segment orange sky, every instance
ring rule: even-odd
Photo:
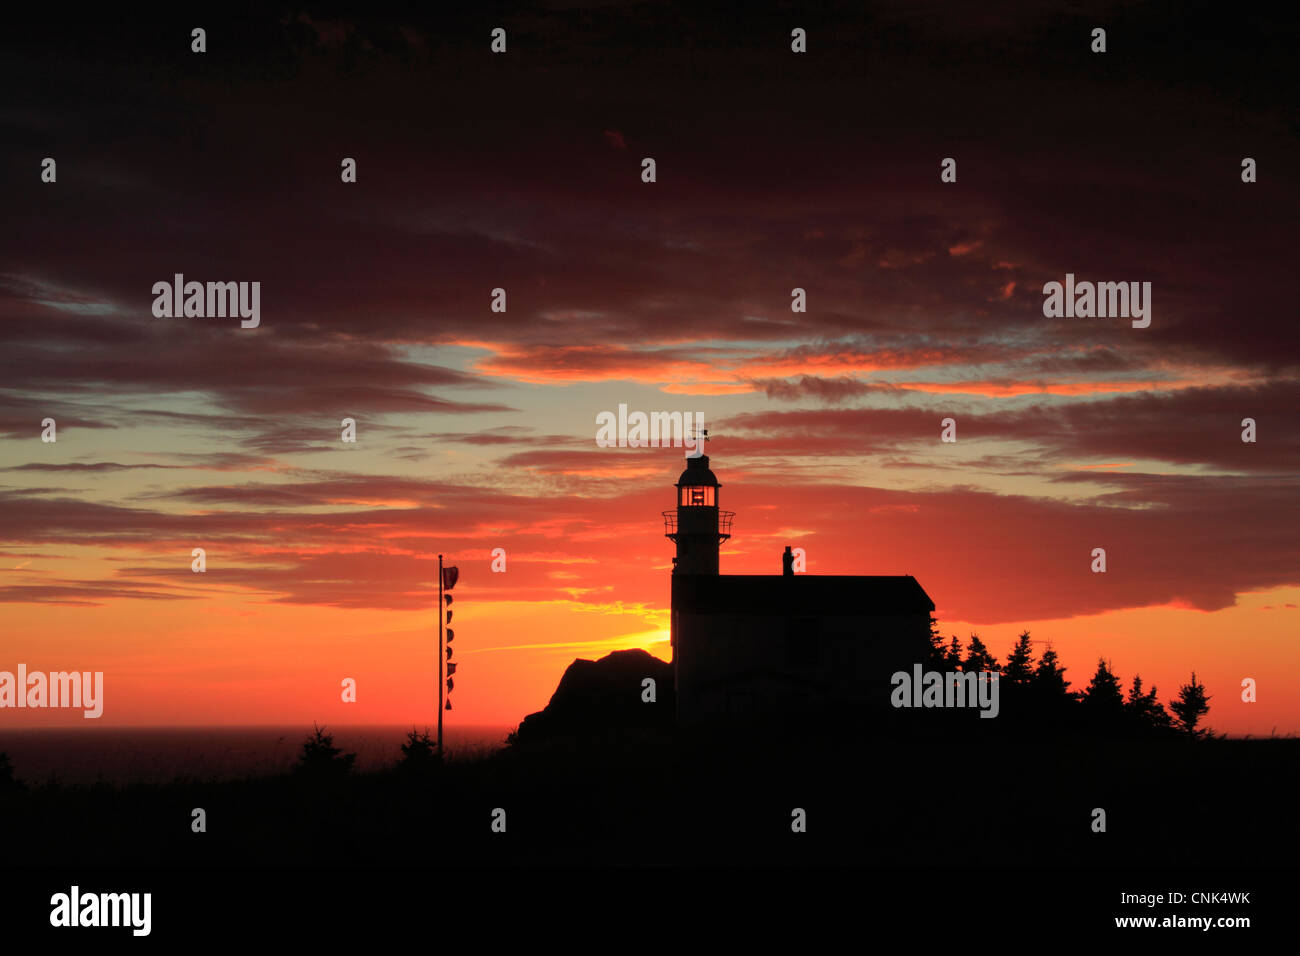
[[[24,662],[30,670],[73,667],[106,672],[105,713],[100,721],[82,721],[79,712],[16,710],[1,715],[8,726],[195,724],[305,724],[318,722],[422,725],[436,721],[434,612],[287,606],[234,594],[189,602],[112,600],[97,608],[22,604],[6,606],[5,670]],[[1300,695],[1300,652],[1294,639],[1300,608],[1300,587],[1243,595],[1238,606],[1213,612],[1164,606],[1111,612],[1062,620],[1025,621],[1035,639],[1052,639],[1076,689],[1083,687],[1099,654],[1108,657],[1127,685],[1136,671],[1166,699],[1194,666],[1213,697],[1210,725],[1235,734],[1295,731],[1295,702]],[[487,560],[458,561],[463,574],[455,591],[457,686],[449,722],[509,725],[544,705],[563,670],[574,657],[594,658],[617,648],[640,647],[668,660],[666,600],[667,569],[644,573],[647,591],[660,590],[661,600],[641,606],[551,600],[531,602],[495,599],[480,584],[490,572]],[[974,629],[1003,657],[1023,624],[986,625],[943,620],[942,633],[965,637]],[[340,700],[340,681],[347,676],[357,680],[357,703],[347,705]],[[1239,700],[1241,677],[1257,679],[1258,703]],[[668,554],[670,543],[654,542]]]

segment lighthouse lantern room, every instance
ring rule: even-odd
[[[719,511],[719,482],[709,467],[709,459],[705,454],[687,458],[687,466],[677,482],[677,510],[663,512],[667,537],[675,542],[677,554],[673,561],[673,574],[719,574],[720,543],[728,539],[734,512]]]

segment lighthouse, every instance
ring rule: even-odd
[[[709,467],[708,455],[687,457],[687,466],[675,484],[677,509],[663,512],[665,523],[665,536],[675,542],[676,552],[673,562],[673,575],[719,575],[720,544],[729,538],[734,512],[719,510],[720,483]]]
[[[720,484],[706,455],[690,457],[675,486],[676,509],[663,512],[666,536],[676,544],[671,581],[670,637],[678,726],[737,722],[751,728],[770,719],[786,725],[802,720],[883,727],[891,714],[891,674],[927,660],[933,601],[911,575],[840,575],[795,573],[789,555],[783,556],[783,574],[722,575],[719,566],[720,545],[729,539],[734,512],[719,510]]]

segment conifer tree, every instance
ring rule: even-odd
[[[342,777],[351,771],[357,755],[353,753],[343,753],[340,748],[333,746],[333,735],[326,733],[325,729],[314,725],[314,734],[308,736],[303,745],[298,764],[294,768],[297,773],[314,777]]]
[[[955,671],[960,668],[962,660],[962,646],[956,635],[952,635],[946,654],[945,664],[948,671]]]
[[[1181,686],[1178,699],[1170,703],[1170,708],[1178,719],[1178,726],[1181,731],[1193,737],[1207,737],[1213,733],[1207,728],[1198,730],[1197,725],[1201,717],[1207,713],[1209,708],[1208,702],[1211,698],[1206,695],[1204,686],[1198,682],[1193,670],[1190,682]]]
[[[1097,729],[1115,729],[1121,723],[1124,712],[1124,701],[1121,684],[1104,659],[1099,658],[1097,669],[1082,697],[1082,702],[1091,724]]]
[[[438,750],[436,742],[427,729],[422,733],[413,728],[407,735],[407,742],[400,746],[402,757],[398,764],[398,770],[408,773],[420,773],[429,772],[442,763],[442,755]]]
[[[972,634],[968,645],[966,658],[963,664],[963,670],[967,672],[974,671],[996,671],[1000,669],[997,660],[991,654],[978,635]]]
[[[945,643],[938,629],[938,621],[931,615],[929,622],[929,632],[928,639],[930,647],[929,655],[931,666],[939,670],[944,670],[947,657]]]
[[[1167,730],[1171,724],[1170,716],[1157,698],[1157,688],[1153,685],[1149,691],[1144,692],[1140,675],[1135,675],[1129,694],[1124,706],[1133,727],[1138,732]]]
[[[1044,652],[1034,673],[1032,685],[1037,688],[1048,698],[1059,698],[1063,701],[1075,699],[1076,693],[1069,691],[1070,682],[1064,678],[1066,668],[1059,666],[1059,657],[1052,647]]]
[[[1027,685],[1033,676],[1033,669],[1032,648],[1029,633],[1026,629],[1019,637],[1016,644],[1008,657],[1004,673],[1004,679],[1013,684],[1020,685]]]

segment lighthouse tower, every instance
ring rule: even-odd
[[[664,512],[666,536],[676,543],[676,556],[673,561],[673,575],[718,575],[720,544],[729,538],[734,512],[719,511],[719,482],[709,467],[709,457],[702,455],[687,458],[687,467],[677,481],[677,509]]]

